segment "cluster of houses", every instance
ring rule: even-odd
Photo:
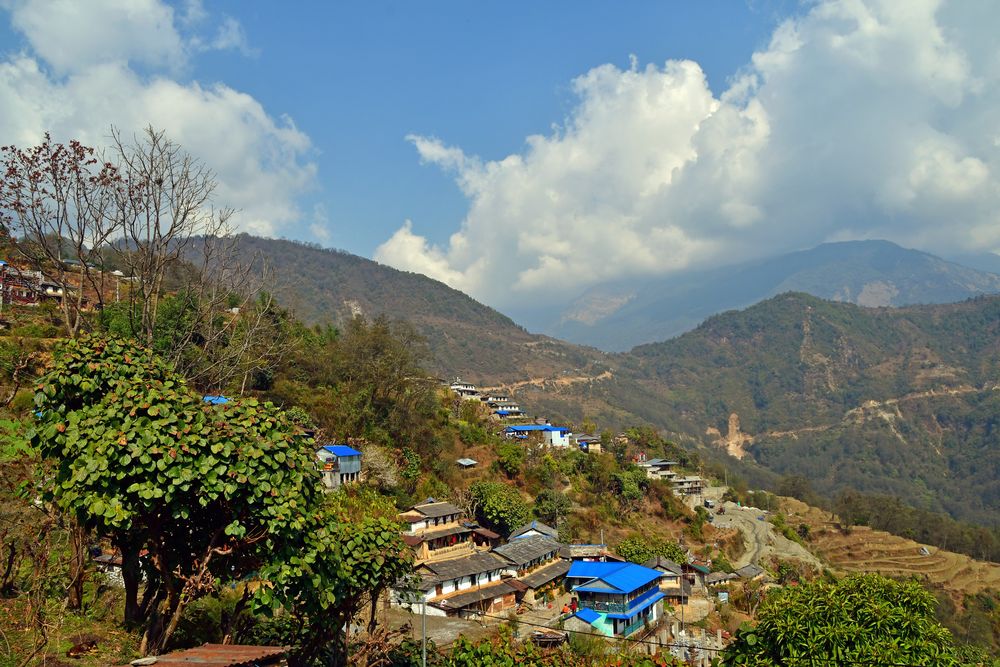
[[[463,400],[476,401],[485,404],[491,413],[503,419],[521,417],[524,413],[518,404],[512,400],[508,394],[491,390],[482,391],[475,385],[457,379],[448,385],[451,390],[460,396]]]
[[[0,306],[5,304],[24,305],[36,305],[47,299],[57,301],[61,300],[64,294],[64,288],[55,282],[45,277],[41,271],[35,271],[18,268],[0,259]]]
[[[637,466],[644,469],[648,478],[666,481],[671,487],[673,492],[677,495],[694,495],[703,493],[707,482],[699,476],[687,476],[679,474],[675,469],[680,462],[657,458],[647,460],[643,454],[635,462]]]
[[[599,453],[601,449],[601,441],[599,437],[591,434],[573,434],[569,428],[555,425],[543,419],[531,420],[509,394],[495,390],[481,389],[475,385],[457,378],[447,386],[463,400],[476,401],[485,405],[491,414],[507,424],[501,433],[504,437],[520,440],[529,440],[534,439],[549,447],[563,448],[576,447],[585,452]]]
[[[399,584],[391,594],[391,603],[433,616],[486,617],[502,615],[522,605],[542,604],[568,593],[572,601],[572,610],[563,620],[567,630],[594,632],[610,637],[626,637],[659,621],[663,614],[663,604],[685,605],[692,595],[708,596],[709,589],[739,579],[759,578],[764,571],[752,565],[732,573],[711,573],[707,564],[694,561],[679,564],[659,556],[642,565],[626,562],[610,553],[605,545],[560,543],[556,530],[536,520],[513,531],[502,545],[498,534],[468,519],[456,505],[429,498],[398,515],[406,527],[402,537],[415,555],[415,578]]]
[[[45,301],[60,303],[67,294],[79,294],[78,290],[83,289],[83,307],[100,302],[94,288],[82,276],[82,266],[79,261],[70,259],[61,260],[67,271],[61,282],[48,277],[41,271],[20,268],[4,260],[0,260],[0,308],[4,305],[36,306]],[[121,296],[123,282],[126,286],[134,280],[118,270],[105,273],[87,264],[98,285],[103,285],[102,292],[107,292],[104,296],[109,299],[113,296],[118,301]]]

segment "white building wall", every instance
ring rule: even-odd
[[[550,446],[564,448],[569,446],[569,433],[560,431],[545,431],[546,441]]]

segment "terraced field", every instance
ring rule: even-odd
[[[974,593],[987,589],[1000,590],[1000,565],[976,560],[966,556],[865,527],[854,527],[846,534],[836,528],[829,514],[793,499],[781,499],[790,524],[807,523],[813,536],[809,547],[833,568],[846,571],[876,572],[896,576],[914,576],[940,586],[957,594]]]

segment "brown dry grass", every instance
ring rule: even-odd
[[[875,572],[889,576],[914,577],[940,587],[954,595],[973,594],[989,589],[1000,590],[1000,565],[976,560],[969,557],[863,526],[852,528],[846,532],[839,529],[828,513],[790,498],[782,498],[782,504],[791,524],[804,523],[809,525],[812,535],[810,549],[836,569],[851,572]],[[925,545],[930,555],[923,555],[919,550]]]

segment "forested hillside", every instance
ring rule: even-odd
[[[602,362],[603,353],[527,332],[507,317],[440,282],[419,274],[400,271],[345,252],[322,249],[300,243],[241,235],[238,239],[241,253],[246,257],[259,252],[273,273],[272,288],[280,303],[306,323],[343,326],[357,314],[372,318],[380,315],[409,322],[425,338],[431,353],[430,370],[444,376],[458,375],[472,382],[517,381],[528,377],[548,376]]]
[[[528,333],[508,318],[435,280],[385,267],[359,257],[295,243],[242,236],[241,250],[263,254],[275,271],[273,286],[279,300],[308,322],[344,325],[356,314],[406,319],[426,341],[431,354],[430,369],[441,376],[459,375],[482,384],[511,386],[530,412],[576,423],[592,420],[613,429],[645,421],[690,444],[744,457],[740,469],[759,484],[793,473],[809,478],[820,493],[831,497],[844,489],[896,495],[911,505],[986,524],[1000,504],[1000,486],[993,480],[1000,457],[992,424],[1000,396],[992,388],[1000,377],[1000,298],[984,297],[956,304],[871,309],[790,292],[746,309],[713,316],[693,331],[665,342],[641,346],[626,354],[608,355]],[[738,415],[741,432],[729,434],[730,415]]]
[[[692,332],[666,342],[644,346],[618,358],[622,365],[614,380],[547,394],[555,409],[560,404],[611,416],[620,410],[706,445],[716,445],[778,474],[802,474],[828,495],[844,488],[899,495],[906,503],[989,524],[1000,503],[998,409],[1000,405],[1000,298],[986,297],[956,304],[877,310],[826,301],[803,294],[784,294],[747,309],[715,316]],[[730,414],[738,414],[741,431],[729,434]]]

